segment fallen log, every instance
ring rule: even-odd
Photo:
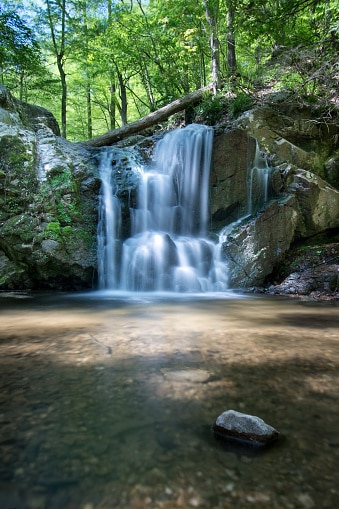
[[[201,100],[205,92],[212,90],[212,84],[211,84],[181,98],[177,99],[169,104],[131,123],[111,131],[87,141],[86,144],[97,147],[106,146],[110,145],[122,139],[139,132],[159,122],[161,122],[169,118],[173,114],[185,109],[189,105],[197,102]]]

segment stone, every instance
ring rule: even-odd
[[[339,151],[338,151],[330,157],[324,164],[325,173],[325,177],[326,181],[330,183],[333,187],[339,188]]]
[[[87,149],[84,145],[71,143],[60,137],[59,127],[53,115],[43,108],[23,103],[13,97],[4,86],[0,87],[0,290],[47,288],[62,290],[74,290],[92,287],[96,272],[96,246],[97,200],[100,183],[94,149]]]
[[[294,239],[302,221],[302,216],[297,206],[295,196],[290,196],[285,199],[270,202],[263,210],[254,217],[233,228],[225,237],[223,244],[223,253],[228,265],[230,288],[241,288],[262,285],[267,275],[271,274],[275,266],[289,249]]]
[[[247,213],[247,193],[248,167],[254,160],[256,149],[256,143],[254,138],[248,136],[245,130],[235,129],[215,136],[213,146],[213,156],[210,183],[211,191],[211,208],[212,220],[216,222],[225,221],[230,222]]]
[[[212,429],[217,436],[232,441],[239,441],[250,444],[262,446],[267,445],[275,441],[279,438],[279,432],[274,428],[264,422],[261,418],[247,414],[242,413],[232,410],[227,410],[220,415],[212,425]]]
[[[267,106],[259,107],[244,113],[233,125],[239,128],[243,129],[250,135],[257,139],[262,149],[301,168],[315,172],[324,178],[324,163],[331,154],[335,134],[337,129],[334,123],[329,123],[328,130],[325,122],[321,123],[314,120],[310,109],[306,108],[300,109],[292,109],[282,104],[273,108]]]

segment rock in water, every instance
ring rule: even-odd
[[[217,436],[229,440],[240,441],[255,445],[267,445],[275,441],[279,438],[279,432],[274,428],[264,422],[261,418],[231,410],[227,410],[220,415],[212,425],[212,429]]]

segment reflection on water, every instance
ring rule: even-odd
[[[21,509],[200,508],[226,509],[243,508],[278,509],[339,507],[339,379],[339,315],[337,306],[277,299],[247,298],[230,294],[228,298],[168,300],[164,295],[139,297],[133,301],[118,295],[56,296],[0,295],[0,507]],[[229,448],[212,436],[209,426],[220,413],[230,408],[259,416],[281,432],[284,439],[261,455],[241,448]]]

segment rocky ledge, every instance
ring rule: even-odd
[[[339,233],[335,231],[333,232],[326,232],[311,239],[308,242],[300,243],[292,248],[285,258],[278,270],[269,277],[265,289],[259,290],[272,295],[279,295],[293,297],[309,298],[314,300],[339,301]]]

